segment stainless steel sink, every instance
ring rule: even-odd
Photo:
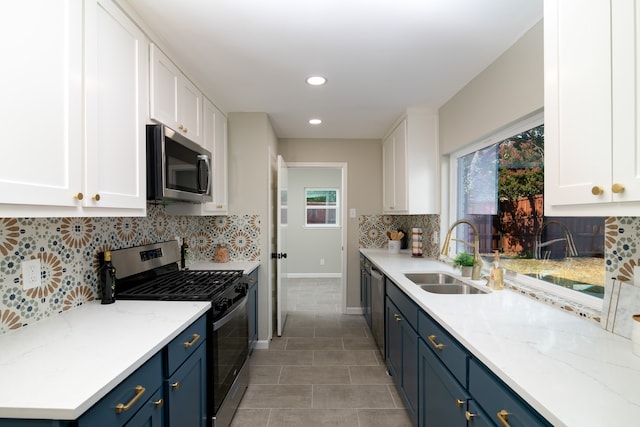
[[[485,294],[489,291],[471,285],[448,273],[443,273],[434,272],[430,273],[408,273],[404,275],[406,277],[424,290],[428,292],[440,294]]]
[[[459,283],[463,283],[457,278],[451,275],[444,273],[413,273],[409,274],[404,274],[407,278],[416,284],[440,284]]]
[[[454,283],[452,284],[433,284],[419,285],[422,289],[428,292],[440,294],[486,294],[488,291],[463,283]]]

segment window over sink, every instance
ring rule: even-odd
[[[499,251],[502,266],[517,273],[520,280],[582,302],[584,298],[572,293],[577,292],[584,295],[596,305],[594,298],[603,298],[605,278],[604,241],[605,217],[549,217],[544,214],[544,126],[541,114],[499,132],[482,141],[451,155],[450,163],[452,190],[452,220],[464,218],[474,223],[478,229],[480,241],[480,251],[486,266],[491,266],[494,251]],[[460,226],[456,233],[471,233],[468,228]],[[472,235],[466,235],[457,239],[471,241]],[[465,249],[459,242],[456,251]]]

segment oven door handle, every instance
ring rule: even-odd
[[[216,331],[219,329],[231,320],[232,320],[235,315],[246,306],[247,302],[246,295],[241,302],[230,312],[226,314],[219,320],[213,323],[213,330]]]

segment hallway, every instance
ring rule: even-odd
[[[339,427],[412,426],[399,395],[389,376],[363,317],[359,315],[344,315],[339,313],[341,295],[337,279],[298,279],[290,288],[291,308],[296,310],[289,313],[282,337],[274,337],[268,350],[255,350],[250,359],[251,369],[250,384],[233,421],[232,427],[334,426]]]

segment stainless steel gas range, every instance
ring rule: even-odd
[[[247,300],[247,285],[242,280],[243,272],[236,270],[183,270],[179,269],[181,253],[177,241],[169,241],[160,243],[111,251],[112,261],[116,271],[116,299],[140,300],[211,301],[212,307],[207,314],[207,377],[208,425],[218,427],[229,426],[248,384],[248,366],[247,362],[249,346]]]

